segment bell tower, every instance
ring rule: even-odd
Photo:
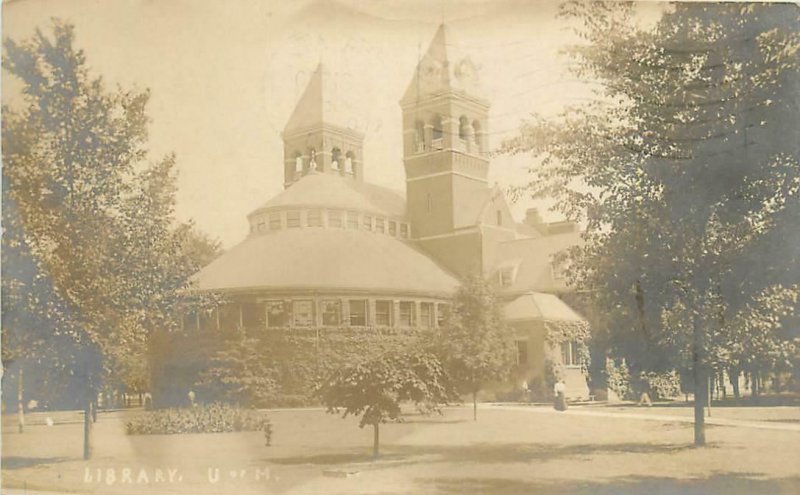
[[[481,259],[480,232],[475,239],[470,239],[458,233],[476,225],[476,203],[486,198],[489,191],[488,179],[489,163],[486,137],[489,104],[479,86],[477,68],[468,55],[460,54],[454,46],[446,26],[441,24],[425,54],[420,60],[413,77],[400,103],[403,117],[404,166],[406,177],[407,213],[411,222],[413,235],[420,245],[460,275],[472,270],[467,259]],[[461,261],[453,261],[446,252],[451,248],[474,251]],[[458,242],[453,239],[460,235]]]
[[[473,219],[461,218],[461,208],[475,193],[487,190],[489,163],[486,147],[486,134],[489,103],[483,98],[479,87],[476,67],[469,57],[458,55],[450,45],[447,27],[443,23],[438,29],[426,53],[419,62],[414,75],[400,103],[403,115],[404,143],[404,164],[409,215],[417,238],[449,233]]]
[[[284,145],[284,187],[288,187],[308,173],[326,173],[363,181],[363,134],[337,122],[344,121],[346,110],[339,108],[340,100],[321,62],[310,78],[309,82],[298,102],[282,134]]]

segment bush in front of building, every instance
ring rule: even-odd
[[[258,408],[281,407],[297,407],[319,404],[319,400],[313,396],[313,386],[319,379],[343,367],[398,349],[403,349],[415,344],[430,329],[385,327],[342,326],[338,327],[302,327],[252,328],[242,332],[238,330],[189,330],[174,332],[159,337],[151,355],[153,366],[152,387],[155,407],[188,406],[188,391],[196,392],[196,401],[202,403],[224,402]]]
[[[268,445],[271,441],[272,425],[264,412],[240,408],[224,404],[214,403],[215,404],[199,405],[187,408],[172,408],[143,412],[126,423],[126,433],[130,435],[151,434],[219,433],[246,431],[263,431]]]

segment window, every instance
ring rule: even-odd
[[[432,132],[432,137],[433,141],[441,140],[443,136],[443,132],[442,117],[437,114],[434,118],[432,123],[433,127]]]
[[[354,163],[353,163],[355,158],[353,153],[352,151],[348,151],[345,158],[345,172],[349,174],[354,174]]]
[[[331,227],[342,228],[342,212],[334,210],[328,210],[328,226]]]
[[[366,317],[367,307],[367,300],[350,300],[349,303],[350,316],[349,321],[351,326],[365,326],[367,321]]]
[[[516,340],[517,354],[517,364],[523,365],[528,363],[528,344],[527,340]]]
[[[392,301],[378,300],[375,304],[375,324],[383,326],[392,326],[391,315]]]
[[[425,150],[424,129],[424,123],[421,121],[415,121],[415,148],[416,152],[422,152]]]
[[[404,301],[399,302],[399,313],[398,324],[401,326],[410,327],[415,325],[414,302]]]
[[[403,223],[401,224],[400,225],[400,234],[401,238],[408,238],[408,224],[404,223]]]
[[[258,232],[262,232],[266,230],[266,222],[262,220],[258,222],[257,229]]]
[[[292,302],[293,318],[293,326],[298,326],[303,327],[308,326],[312,326],[314,323],[313,300],[296,300]]]
[[[338,300],[322,300],[322,323],[326,326],[337,326],[341,324],[341,302]]]
[[[338,147],[334,147],[331,152],[331,168],[334,170],[340,170],[341,164],[341,160],[342,156],[341,151]]]
[[[445,303],[437,303],[437,327],[443,327],[446,322],[447,318],[449,314],[449,305]]]
[[[390,236],[396,236],[397,225],[396,222],[392,221],[389,221],[389,227],[388,232]]]
[[[347,227],[351,229],[358,229],[359,224],[358,221],[358,213],[356,212],[347,212]]]
[[[288,325],[287,310],[286,305],[284,301],[266,301],[267,315],[267,327],[282,327]]]
[[[422,326],[427,327],[432,327],[434,323],[433,320],[433,303],[428,303],[424,302],[420,304],[420,322]]]
[[[580,366],[580,356],[578,350],[578,345],[577,341],[572,340],[570,341],[561,342],[560,346],[562,362],[565,366]]]
[[[309,210],[307,213],[307,225],[310,227],[322,227],[322,216],[320,210]]]
[[[277,230],[281,229],[281,216],[280,212],[274,212],[270,213],[269,220],[269,226],[270,230]]]
[[[470,126],[469,122],[466,116],[462,115],[459,120],[459,138],[462,140],[468,140],[470,132],[469,126]]]
[[[472,124],[473,130],[473,136],[474,142],[479,151],[480,151],[480,131],[481,127],[479,122],[478,120],[474,120]]]
[[[264,305],[261,303],[242,303],[242,321],[244,328],[264,328],[266,322],[265,321],[266,313]]]
[[[510,267],[506,267],[500,269],[498,273],[500,285],[504,287],[509,287],[513,284],[514,278],[514,269]]]
[[[315,170],[317,167],[317,158],[316,151],[314,148],[310,148],[309,151],[309,170]]]
[[[304,164],[303,163],[303,159],[300,153],[298,152],[296,153],[295,154],[295,172],[302,172]]]
[[[567,271],[569,267],[569,260],[563,255],[556,255],[551,258],[551,267],[552,275],[554,279],[563,279],[566,277]]]
[[[300,211],[288,211],[287,214],[287,228],[297,228],[301,226],[300,221]]]
[[[379,233],[385,233],[385,219],[377,216],[375,224],[375,231]]]
[[[366,215],[364,215],[362,219],[362,223],[364,230],[371,231],[372,231],[372,216]]]

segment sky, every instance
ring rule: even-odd
[[[147,111],[151,119],[149,148],[152,161],[174,151],[179,166],[176,216],[181,220],[193,220],[201,230],[230,247],[248,234],[247,214],[283,189],[283,147],[281,133],[313,70],[321,60],[335,83],[336,91],[328,97],[344,100],[351,109],[353,126],[364,133],[364,174],[367,181],[403,191],[404,185],[400,99],[440,22],[448,23],[452,44],[478,64],[481,83],[491,104],[489,116],[489,146],[495,148],[517,131],[521,122],[534,113],[553,117],[567,104],[576,104],[591,97],[590,87],[569,74],[570,59],[560,50],[577,41],[565,21],[557,18],[557,1],[496,0],[301,0],[297,1],[209,0],[11,0],[3,3],[3,36],[18,40],[30,38],[37,27],[47,32],[54,16],[75,24],[77,45],[84,50],[92,73],[103,77],[109,87],[151,89],[151,98]],[[526,183],[532,158],[497,156],[492,159],[490,181],[504,187]],[[19,104],[19,83],[3,71],[2,103]],[[520,220],[528,207],[548,208],[548,202],[523,199],[511,208]],[[658,4],[645,4],[645,15],[656,15]],[[546,220],[559,220],[557,213],[543,213]]]

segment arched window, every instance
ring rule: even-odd
[[[441,115],[438,114],[434,116],[432,123],[433,127],[432,134],[432,138],[434,141],[437,140],[442,139],[443,135],[443,128],[442,119]]]
[[[303,170],[303,160],[302,156],[299,152],[295,152],[295,172],[302,172]]]
[[[338,147],[334,147],[331,152],[331,168],[334,170],[340,170],[341,159],[341,155],[342,155],[341,151]]]
[[[477,149],[480,150],[481,144],[480,139],[481,141],[481,137],[480,133],[481,129],[480,123],[478,120],[474,120],[472,124],[473,132],[473,137],[475,145],[479,148]]]
[[[415,148],[416,152],[423,152],[426,148],[425,144],[424,127],[424,123],[419,120],[415,122]]]
[[[317,159],[316,155],[316,151],[314,148],[310,148],[309,151],[309,170],[315,170],[317,167],[316,159]]]
[[[349,174],[353,174],[354,172],[354,163],[353,163],[355,159],[354,153],[352,151],[348,151],[345,156],[345,172]]]
[[[459,120],[459,138],[463,140],[469,139],[470,132],[469,125],[470,127],[469,121],[467,117],[462,115]]]

